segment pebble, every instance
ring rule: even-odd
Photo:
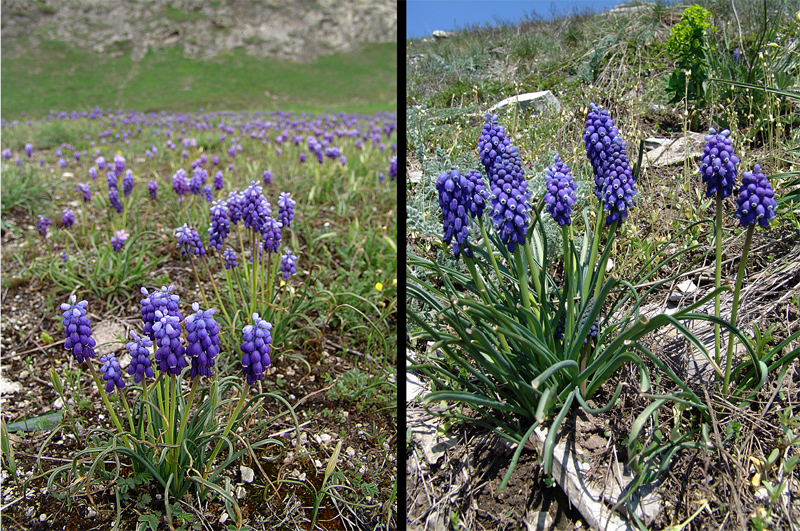
[[[242,479],[245,483],[252,483],[254,480],[254,472],[251,468],[244,466],[240,466],[240,470]]]
[[[88,507],[87,510],[87,518],[93,518],[97,516],[97,512],[95,511],[93,507]]]
[[[220,524],[224,524],[228,519],[229,515],[228,516],[227,512],[223,512],[220,517],[219,522]]]
[[[322,469],[323,467],[323,465],[321,461],[317,459],[315,459],[314,462],[316,468],[318,469]]]
[[[246,491],[244,487],[240,486],[239,485],[236,489],[236,495],[237,499],[242,499],[246,497]]]
[[[354,451],[356,450],[351,447],[347,447],[346,450],[346,454],[351,457],[353,457],[354,456],[356,452]]]
[[[27,370],[22,370],[21,372],[20,370],[19,377],[22,379],[28,378],[30,376],[30,372]]]
[[[44,522],[47,520],[47,516],[45,513],[41,513],[43,514],[40,514],[39,519],[40,522]]]

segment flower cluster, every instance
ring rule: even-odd
[[[282,192],[279,197],[278,202],[278,219],[283,227],[289,227],[291,222],[294,218],[294,208],[296,204],[296,201],[290,198],[290,193]]]
[[[223,251],[223,256],[225,260],[225,266],[226,270],[228,269],[235,268],[237,264],[237,256],[235,251],[230,248],[226,248],[224,252]]]
[[[187,176],[186,171],[182,169],[178,169],[174,175],[172,179],[173,189],[176,194],[180,196],[188,194],[189,190],[189,185],[187,181]]]
[[[593,297],[589,299],[588,304],[584,313],[582,316],[580,326],[581,330],[586,323],[586,321],[596,302],[596,298]],[[586,338],[584,338],[584,344],[588,343],[590,337],[597,337],[599,330],[599,317],[595,319],[595,320],[590,328]]]
[[[197,231],[193,228],[185,224],[183,226],[176,229],[175,235],[178,239],[177,247],[181,249],[181,255],[188,253],[198,256],[204,255],[206,254],[204,246]]]
[[[701,158],[700,172],[703,182],[707,184],[706,197],[715,197],[719,191],[723,199],[732,194],[737,175],[737,166],[740,159],[734,154],[729,130],[724,130],[718,134],[715,129],[711,128],[705,138],[707,143]]]
[[[109,200],[112,207],[120,214],[123,212],[123,206],[119,198],[118,193],[118,189],[115,187],[109,187]]]
[[[544,197],[546,208],[553,218],[560,226],[571,225],[571,216],[572,207],[576,200],[575,190],[577,189],[577,184],[574,180],[566,164],[561,159],[557,153],[555,159],[555,163],[547,168],[545,172],[546,180],[546,187],[547,191]]]
[[[91,201],[91,187],[87,184],[78,184],[75,189],[83,194],[83,200],[85,204]]]
[[[43,215],[39,215],[39,220],[37,224],[37,229],[39,234],[44,237],[47,238],[48,227],[52,225],[52,223],[47,217]]]
[[[755,164],[753,172],[744,172],[742,176],[742,183],[739,194],[736,200],[738,208],[735,214],[742,227],[747,227],[757,222],[763,228],[767,228],[770,222],[775,216],[775,211],[777,204],[774,198],[774,192],[768,180],[762,171],[760,164]]]
[[[266,169],[263,173],[262,178],[265,186],[269,185],[272,183],[273,177],[272,172]]]
[[[288,250],[286,254],[282,256],[281,271],[283,274],[285,281],[292,275],[296,275],[296,266],[297,256],[293,255],[292,251]]]
[[[475,185],[466,177],[461,175],[457,169],[453,168],[448,172],[441,173],[437,181],[436,186],[439,193],[439,204],[442,210],[443,226],[444,233],[443,240],[446,244],[452,243],[453,252],[457,260],[462,250],[470,258],[472,255],[468,245],[468,220],[467,213],[470,209]]]
[[[117,253],[121,252],[130,234],[123,229],[116,231],[114,238],[113,236],[111,242],[114,251]]]
[[[192,306],[194,313],[187,316],[184,323],[187,334],[186,339],[187,343],[186,352],[191,358],[192,364],[190,379],[200,375],[211,377],[210,369],[214,366],[216,357],[219,352],[219,328],[213,316],[215,310],[211,309],[204,311],[200,310],[199,305],[196,301]]]
[[[133,173],[131,169],[128,169],[125,174],[123,181],[123,196],[127,197],[131,194],[134,183]]]
[[[151,295],[146,288],[142,287],[140,292],[146,297],[140,301],[142,319],[144,324],[143,329],[143,333],[149,336],[151,340],[155,341],[155,337],[153,331],[153,326],[156,321],[156,312],[159,311],[177,317],[179,322],[183,319],[178,306],[179,296],[171,293],[175,287],[171,284],[168,288],[163,285],[159,291],[154,291]]]
[[[261,318],[257,312],[252,315],[254,324],[249,324],[244,327],[243,332],[243,337],[244,341],[240,348],[243,353],[242,360],[242,367],[243,373],[247,378],[248,385],[251,385],[263,378],[263,373],[271,362],[270,357],[272,338],[270,332],[272,328],[272,324]]]
[[[153,378],[154,374],[150,357],[150,352],[149,347],[152,347],[153,343],[149,337],[145,336],[140,337],[131,329],[130,334],[133,340],[125,345],[130,352],[131,358],[131,362],[128,370],[128,374],[134,376],[134,383],[140,383],[144,377]]]
[[[125,383],[122,378],[122,374],[120,366],[113,353],[108,355],[103,355],[100,359],[101,364],[102,362],[101,370],[103,378],[106,382],[106,386],[105,389],[106,393],[110,393],[114,390],[115,386],[120,389],[125,388]]]
[[[270,252],[277,253],[281,240],[281,223],[270,217],[264,219],[262,231],[263,235],[262,238],[264,249]]]
[[[530,200],[531,195],[528,190],[517,149],[505,135],[505,129],[498,124],[498,115],[487,115],[478,143],[478,151],[489,178],[491,195],[491,215],[494,230],[498,232],[503,243],[513,252],[516,245],[524,244],[529,220]]]
[[[68,350],[76,357],[78,363],[82,363],[85,358],[93,358],[95,354],[93,349],[96,345],[94,338],[92,338],[91,324],[86,314],[86,309],[88,302],[84,300],[76,303],[76,295],[71,295],[68,303],[61,303],[61,307],[66,340],[64,346]]]
[[[158,183],[154,180],[150,180],[148,183],[148,191],[151,198],[154,202],[157,198]]]
[[[225,201],[215,201],[211,208],[211,222],[208,230],[209,234],[209,243],[210,247],[215,248],[219,251],[222,251],[222,245],[224,240],[230,232],[230,224],[228,218],[228,209]]]
[[[65,208],[63,211],[62,221],[63,225],[67,228],[71,227],[74,223],[75,219],[74,217],[74,213],[71,209]]]
[[[482,175],[477,170],[471,169],[464,175],[473,185],[473,191],[470,204],[469,205],[469,213],[475,220],[480,219],[483,215],[484,210],[486,206],[486,201],[490,195],[488,191],[485,187]]]
[[[162,373],[172,375],[179,375],[183,368],[187,366],[185,355],[185,349],[181,335],[182,328],[180,318],[177,316],[166,314],[158,310],[155,313],[155,321],[152,327],[156,345],[155,360],[159,365],[159,369]]]
[[[592,165],[595,182],[595,194],[607,213],[606,227],[615,222],[620,222],[629,215],[627,209],[634,206],[633,198],[636,196],[635,183],[626,151],[627,144],[622,138],[607,111],[591,102],[583,137],[588,157]]]

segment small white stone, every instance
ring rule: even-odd
[[[307,474],[304,472],[298,475],[299,482],[300,481],[305,481],[307,477]]]
[[[324,433],[323,434],[319,436],[322,443],[327,442],[331,440],[332,439],[331,435]]]
[[[322,469],[323,467],[323,465],[321,461],[317,459],[315,459],[314,462],[316,468],[318,469]]]
[[[224,524],[227,520],[229,516],[227,513],[228,512],[223,512],[220,517],[219,522],[220,524]]]
[[[54,401],[53,406],[53,408],[58,410],[62,409],[64,405],[61,397],[59,397]]]
[[[351,457],[353,457],[355,454],[355,450],[351,447],[347,447],[346,450],[346,454]]]
[[[28,378],[30,376],[30,372],[27,370],[22,370],[21,372],[20,370],[19,377],[22,379]]]
[[[238,486],[236,490],[236,495],[237,499],[242,499],[246,497],[246,491],[244,487],[240,486]]]
[[[45,513],[41,513],[39,517],[40,522],[45,522],[47,519],[47,515]]]
[[[97,516],[97,512],[95,511],[93,507],[88,507],[87,510],[87,518],[93,518]]]
[[[244,466],[240,466],[240,470],[242,479],[245,483],[252,483],[254,480],[254,472],[251,468]]]

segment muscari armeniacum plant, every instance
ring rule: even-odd
[[[481,418],[468,417],[457,409],[437,414],[476,423],[519,445],[501,487],[507,485],[523,447],[532,448],[532,432],[553,417],[546,439],[543,459],[546,472],[550,473],[556,433],[574,403],[593,415],[608,410],[616,403],[623,386],[618,384],[608,403],[592,409],[587,403],[624,362],[634,364],[640,376],[640,392],[647,394],[651,382],[643,356],[676,381],[680,390],[666,396],[647,395],[655,399],[683,401],[704,410],[703,401],[639,341],[649,332],[671,325],[700,350],[704,345],[680,322],[683,317],[715,294],[671,315],[658,315],[649,319],[638,314],[641,299],[631,283],[606,275],[606,267],[616,232],[634,205],[636,178],[641,161],[631,167],[624,140],[607,112],[592,104],[587,116],[584,140],[595,183],[595,231],[591,231],[588,206],[581,213],[585,228],[582,245],[576,248],[573,231],[576,186],[569,167],[557,156],[545,173],[546,194],[533,206],[519,154],[495,116],[487,116],[478,141],[478,154],[485,172],[452,170],[442,173],[436,181],[443,221],[443,240],[466,265],[467,272],[410,254],[408,274],[409,317],[421,330],[419,338],[431,342],[429,363],[421,362],[410,366],[430,377],[436,389],[423,398],[425,404],[451,400],[470,406]],[[561,286],[554,278],[541,215],[547,212],[561,229],[564,276]],[[653,265],[654,261],[666,252],[669,241],[634,275],[637,282],[645,280],[680,253]],[[635,440],[648,417],[636,421],[631,439]],[[674,278],[656,282],[649,292]],[[605,250],[598,256],[599,243],[605,239]]]
[[[169,286],[150,292],[142,287],[142,335],[130,330],[131,341],[125,345],[132,358],[128,371],[123,371],[114,354],[101,356],[99,375],[93,364],[96,345],[86,311],[88,303],[71,296],[69,302],[61,305],[66,347],[80,367],[88,367],[116,430],[97,428],[93,446],[77,453],[71,463],[57,468],[51,475],[47,485],[54,496],[65,497],[91,484],[93,476],[103,476],[108,455],[116,455],[117,469],[120,465],[119,455],[129,458],[137,474],[147,473],[158,483],[167,495],[180,500],[193,485],[201,497],[212,492],[225,500],[241,523],[241,514],[228,482],[221,475],[222,471],[241,456],[265,445],[276,446],[283,454],[284,442],[271,438],[248,442],[246,436],[275,419],[252,421],[264,399],[279,400],[291,415],[296,427],[298,422],[290,405],[279,394],[260,392],[260,384],[271,361],[273,325],[254,313],[251,322],[239,330],[229,330],[241,352],[236,375],[224,376],[217,373],[215,362],[220,352],[220,328],[214,317],[215,308],[202,309],[196,301],[184,319],[179,308],[180,299]],[[75,479],[59,494],[54,484],[59,475],[72,472]],[[87,474],[85,466],[87,456],[95,455]],[[233,439],[229,434],[241,428],[241,432]],[[256,384],[259,392],[250,394],[250,388]],[[120,421],[119,413],[123,413],[128,425]],[[223,449],[222,459],[214,461]],[[133,382],[126,382],[126,372]]]

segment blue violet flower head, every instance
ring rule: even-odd
[[[291,199],[289,192],[282,192],[278,200],[278,219],[284,227],[289,227],[291,222],[294,218],[294,208],[296,204],[295,200]]]
[[[86,358],[93,358],[95,354],[93,349],[96,345],[94,338],[92,338],[91,324],[86,314],[86,309],[88,302],[84,300],[76,303],[76,295],[71,295],[68,303],[62,303],[60,307],[62,311],[63,322],[62,323],[65,327],[65,336],[66,340],[64,346],[68,350],[76,357],[78,363],[82,363]]]
[[[125,387],[125,383],[122,378],[122,372],[118,362],[114,354],[107,355],[103,355],[100,359],[101,364],[102,362],[101,370],[103,378],[106,382],[106,386],[105,389],[106,393],[111,393],[115,387],[122,389]]]
[[[757,222],[763,228],[768,228],[770,222],[775,216],[775,210],[778,204],[774,198],[774,192],[767,178],[763,173],[759,164],[755,164],[753,172],[744,172],[742,176],[742,183],[736,200],[738,208],[734,216],[740,220],[741,227],[748,227]]]
[[[235,268],[237,265],[237,256],[235,251],[230,248],[226,248],[222,255],[225,259],[225,268],[228,269]]]
[[[707,143],[701,158],[700,171],[703,182],[707,184],[706,196],[710,198],[716,196],[719,191],[723,199],[732,194],[737,175],[737,167],[739,160],[733,150],[729,129],[724,130],[718,134],[713,127],[705,137]]]
[[[201,256],[206,254],[204,246],[197,231],[193,227],[189,227],[187,223],[175,230],[175,235],[178,239],[177,247],[181,249],[181,255],[186,254],[187,252],[196,256]]]
[[[443,241],[447,244],[452,243],[452,250],[457,260],[462,250],[468,257],[472,256],[468,243],[468,220],[467,213],[470,209],[474,187],[473,183],[466,177],[461,175],[457,169],[453,168],[448,172],[441,173],[437,181],[436,186],[439,193],[439,204],[442,210],[443,226]]]
[[[254,324],[249,324],[244,327],[243,332],[243,337],[244,341],[240,348],[243,353],[242,360],[242,370],[247,379],[248,384],[253,385],[255,381],[263,379],[264,372],[271,362],[270,356],[272,339],[270,332],[272,328],[272,324],[261,318],[257,312],[252,315]]]
[[[192,303],[192,309],[195,313],[189,314],[184,321],[184,327],[187,333],[186,342],[187,340],[186,354],[191,357],[192,363],[190,379],[200,375],[211,377],[210,369],[214,366],[216,357],[219,352],[219,328],[213,316],[216,309],[200,310],[198,302]]]
[[[138,336],[132,329],[129,334],[133,340],[125,345],[130,352],[131,358],[131,362],[128,369],[128,374],[134,377],[134,382],[138,384],[144,377],[153,378],[154,374],[150,357],[150,348],[153,344],[152,340],[146,336]]]
[[[572,207],[576,200],[576,194],[577,184],[574,180],[569,169],[557,153],[555,159],[555,163],[545,170],[547,192],[544,197],[546,208],[553,218],[560,226],[571,225],[571,216]]]
[[[290,249],[286,254],[282,256],[281,271],[285,280],[288,280],[289,276],[296,275],[296,266],[297,256],[293,255],[292,251]]]
[[[168,375],[179,375],[187,365],[185,357],[185,349],[181,335],[182,329],[180,318],[176,316],[165,314],[161,311],[157,310],[155,313],[155,322],[153,326],[156,347],[155,358],[161,372]]]
[[[47,217],[43,215],[39,215],[39,220],[37,224],[37,229],[39,234],[44,237],[47,238],[48,227],[52,225],[52,223]]]

